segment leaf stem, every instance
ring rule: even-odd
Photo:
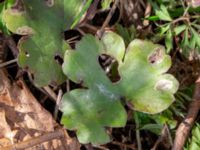
[[[139,119],[137,113],[138,112],[134,112],[134,118],[136,126],[136,134],[137,146],[138,150],[142,150],[141,140],[140,136],[139,125]]]

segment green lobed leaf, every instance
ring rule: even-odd
[[[165,54],[165,50],[162,46],[154,44],[148,41],[144,41],[136,39],[130,43],[127,49],[127,53],[126,53],[124,61],[119,67],[119,72],[121,79],[117,86],[119,86],[121,92],[132,105],[132,107],[136,110],[143,112],[154,114],[162,111],[168,107],[175,100],[173,94],[177,91],[178,87],[178,81],[171,75],[165,72],[171,67],[171,61],[170,56]]]
[[[63,96],[63,103],[62,108],[63,112],[62,123],[68,128],[72,130],[77,130],[77,134],[78,138],[81,143],[103,144],[109,141],[109,137],[106,133],[104,127],[121,127],[125,125],[127,116],[123,106],[120,101],[121,97],[125,98],[127,103],[131,103],[134,109],[143,112],[154,114],[162,111],[168,107],[174,100],[173,94],[177,91],[178,83],[176,79],[171,75],[166,73],[171,64],[171,60],[169,56],[165,54],[164,48],[160,46],[147,41],[135,40],[130,43],[124,58],[125,48],[122,38],[113,32],[106,32],[103,36],[101,41],[95,38],[91,35],[85,35],[76,46],[76,50],[69,50],[65,52],[64,62],[62,67],[65,74],[73,81],[77,83],[81,83],[86,89],[76,89],[71,91]],[[119,72],[121,79],[116,83],[112,83],[105,73],[98,61],[98,57],[102,54],[109,55],[117,60],[119,65]]]
[[[14,33],[21,35],[26,35],[19,41],[18,45],[20,52],[18,59],[18,62],[20,66],[27,69],[34,74],[34,81],[37,86],[43,86],[47,85],[51,83],[59,84],[63,82],[66,78],[62,71],[61,66],[55,58],[58,56],[62,58],[66,49],[69,47],[66,43],[63,38],[63,30],[69,29],[74,20],[74,18],[79,11],[82,5],[82,0],[46,0],[48,1],[35,0],[31,1],[27,0],[22,0],[23,6],[19,4],[13,8],[7,9],[3,14],[3,19],[8,29]]]
[[[105,130],[104,127],[121,127],[125,125],[127,117],[124,109],[120,101],[120,94],[118,90],[108,78],[105,73],[100,66],[98,61],[98,57],[102,54],[113,55],[118,60],[122,59],[123,55],[124,55],[125,47],[122,39],[112,32],[113,37],[109,34],[102,36],[110,46],[106,46],[102,44],[99,40],[95,39],[92,35],[88,35],[84,36],[80,42],[76,46],[76,50],[70,50],[66,51],[64,59],[63,70],[66,75],[73,81],[82,84],[89,89],[79,89],[73,90],[65,94],[63,98],[63,105],[62,109],[64,114],[63,115],[62,122],[67,128],[72,129],[76,129],[78,138],[81,143],[88,143],[90,142],[95,145],[99,144],[103,144],[110,141],[110,139]],[[108,51],[105,47],[109,48]],[[118,45],[119,43],[119,47],[115,47]]]

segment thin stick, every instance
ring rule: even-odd
[[[195,89],[193,96],[193,99],[189,107],[187,115],[180,125],[179,126],[177,130],[176,129],[176,134],[173,147],[172,150],[182,150],[189,134],[192,127],[199,111],[200,107],[200,76],[199,76],[195,84],[196,84]]]
[[[11,50],[13,55],[14,55],[15,59],[18,55],[19,51],[17,47],[15,42],[12,37],[6,37],[6,43]]]
[[[87,21],[88,20],[92,20],[94,17],[96,13],[97,5],[98,7],[99,0],[94,0],[92,4],[90,6],[85,17]]]
[[[66,84],[66,91],[69,92],[70,90],[70,83],[69,79],[67,79]]]
[[[98,29],[98,28],[90,24],[86,23],[83,24],[79,26],[81,27],[85,27],[91,30],[96,32]]]
[[[53,90],[48,86],[43,87],[44,89],[54,100],[56,102],[57,97]]]
[[[117,8],[117,6],[119,2],[119,0],[115,0],[115,1],[107,17],[106,18],[106,19],[103,24],[101,28],[97,33],[97,35],[100,39],[101,38],[104,32],[106,26],[109,24],[110,20],[114,13],[116,8]]]
[[[189,22],[189,18],[187,17],[181,17],[179,18],[178,18],[172,21],[172,24],[176,24],[176,23],[181,21],[185,21]]]
[[[75,36],[71,38],[66,40],[68,43],[72,42],[73,41],[79,37],[80,36]]]
[[[119,22],[120,21],[122,17],[124,12],[123,7],[123,0],[119,0],[119,16],[117,22],[118,24]]]
[[[117,141],[112,141],[111,143],[115,145],[121,146],[127,148],[134,150],[136,150],[136,147],[135,149],[134,145],[125,144]]]
[[[17,58],[12,60],[11,60],[0,64],[0,68],[6,67],[7,66],[13,63],[16,63],[18,59]]]
[[[61,89],[59,89],[58,96],[57,97],[56,104],[54,112],[54,119],[57,120],[58,111],[60,107],[61,100],[63,93]]]
[[[33,138],[26,141],[25,141],[15,144],[2,148],[0,149],[3,150],[20,150],[32,147],[45,142],[50,141],[54,139],[58,139],[63,138],[65,137],[65,133],[64,133],[63,129],[58,129],[60,130],[57,130],[53,132],[47,133],[43,135],[36,137]]]
[[[84,36],[86,33],[80,28],[75,29],[80,32],[80,34]]]
[[[109,149],[103,146],[95,145],[93,146],[95,147],[102,150],[109,150]]]

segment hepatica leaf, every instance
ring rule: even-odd
[[[14,33],[21,35],[26,35],[19,41],[18,45],[20,52],[18,59],[19,65],[24,68],[28,68],[34,75],[34,81],[36,85],[40,86],[44,86],[51,83],[55,83],[60,84],[65,80],[65,76],[62,72],[61,66],[55,58],[58,56],[61,57],[63,56],[65,51],[69,46],[64,42],[63,37],[63,31],[69,28],[74,20],[74,18],[80,10],[82,4],[82,0],[33,0],[22,0],[21,4],[19,4],[3,12],[3,19],[8,29]]]
[[[62,122],[68,129],[76,130],[78,138],[81,143],[103,144],[109,141],[110,139],[106,132],[105,127],[123,127],[126,122],[127,116],[123,106],[120,100],[121,96],[125,98],[127,103],[131,105],[135,110],[152,114],[160,112],[167,108],[174,100],[173,94],[177,91],[178,83],[176,79],[171,75],[166,73],[171,64],[171,60],[169,56],[165,54],[165,51],[163,47],[147,41],[135,40],[130,43],[125,53],[125,46],[122,38],[113,32],[108,32],[103,35],[101,42],[90,35],[85,35],[76,46],[76,50],[69,50],[65,52],[64,62],[62,67],[64,72],[69,78],[75,82],[80,83],[86,88],[84,89],[76,89],[71,91],[63,96],[63,102],[62,109],[63,113]],[[121,79],[116,83],[112,83],[103,70],[99,65],[98,58],[102,54],[109,55],[117,60],[119,65],[119,72]]]
[[[165,72],[171,67],[171,61],[170,56],[165,54],[165,50],[162,46],[154,44],[148,41],[134,40],[129,45],[127,49],[127,53],[126,53],[124,62],[119,66],[119,71],[121,78],[120,82],[116,85],[120,88],[121,94],[125,96],[128,102],[132,105],[134,109],[139,111],[153,114],[160,112],[167,108],[174,100],[173,94],[177,91],[179,85],[177,80],[171,75]]]
[[[68,77],[75,82],[81,82],[89,89],[77,89],[70,92],[64,95],[63,100],[63,115],[62,122],[70,129],[76,129],[77,131],[78,138],[81,143],[86,143],[101,144],[109,142],[109,137],[106,133],[104,127],[121,127],[125,125],[126,121],[126,113],[123,107],[120,102],[120,95],[117,87],[113,86],[113,83],[109,80],[99,64],[98,59],[99,55],[104,54],[109,54],[110,52],[105,50],[103,46],[100,41],[96,39],[91,35],[86,35],[78,44],[75,51],[71,50],[66,51],[64,59],[63,70]],[[124,52],[125,50],[123,43],[120,51]]]

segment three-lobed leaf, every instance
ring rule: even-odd
[[[127,104],[131,105],[135,110],[152,114],[160,112],[167,108],[174,100],[173,94],[177,91],[178,83],[176,79],[171,75],[166,73],[171,65],[171,60],[169,56],[165,54],[165,50],[162,46],[154,44],[148,41],[134,40],[131,42],[126,50],[125,49],[124,43],[122,38],[113,32],[108,32],[103,35],[101,42],[90,35],[84,36],[80,42],[76,46],[76,50],[68,50],[65,54],[63,68],[64,73],[73,81],[77,83],[81,83],[86,89],[77,89],[65,94],[63,98],[63,103],[62,107],[63,113],[62,123],[71,130],[77,130],[78,139],[83,143],[101,144],[109,141],[109,138],[104,128],[107,127],[121,127],[125,125],[127,116],[125,111],[121,102],[121,98],[124,97]],[[98,62],[98,58],[101,54],[105,54],[114,58],[118,61],[119,67],[118,66],[119,74],[121,79],[116,83],[112,83],[105,73]]]

